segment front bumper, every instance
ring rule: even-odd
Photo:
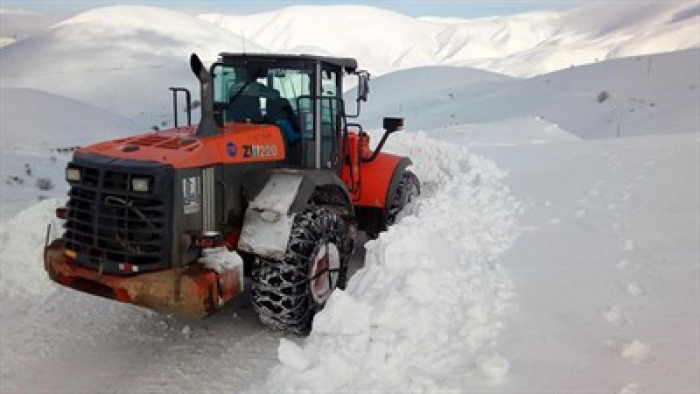
[[[56,240],[45,249],[44,258],[45,267],[50,278],[61,285],[94,295],[136,305],[158,311],[193,317],[202,318],[210,315],[243,291],[242,274],[237,267],[220,273],[197,264],[192,264],[186,267],[174,268],[128,276],[101,273],[74,263],[76,253],[66,248],[63,240]]]

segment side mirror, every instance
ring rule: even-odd
[[[369,93],[369,83],[370,75],[367,71],[363,71],[358,74],[358,85],[357,90],[358,94],[357,101],[361,101],[365,102],[367,101],[367,97]]]
[[[385,129],[387,133],[391,133],[405,129],[404,128],[404,118],[390,117],[385,117],[383,120],[383,129]]]

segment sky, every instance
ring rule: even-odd
[[[582,0],[542,0],[538,1],[508,0],[493,1],[481,0],[416,0],[401,1],[397,0],[381,1],[344,1],[340,0],[332,1],[318,1],[266,0],[261,1],[247,0],[199,0],[177,1],[155,0],[125,1],[97,0],[0,0],[0,9],[19,9],[41,13],[65,15],[73,14],[91,8],[119,4],[132,4],[149,5],[170,8],[196,13],[204,12],[241,13],[252,13],[272,10],[287,6],[305,4],[321,5],[326,4],[357,4],[374,6],[388,9],[401,13],[413,16],[438,16],[471,17],[512,14],[536,10],[567,8],[580,3]]]

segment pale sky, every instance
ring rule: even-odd
[[[265,0],[261,1],[247,0],[201,0],[177,1],[155,0],[123,1],[99,0],[0,0],[0,8],[7,9],[19,9],[42,13],[67,15],[76,13],[90,8],[120,4],[130,4],[149,5],[194,12],[248,13],[278,9],[290,5],[354,4],[374,6],[384,8],[413,16],[425,16],[429,15],[440,16],[469,17],[503,15],[545,9],[555,9],[568,8],[581,3],[581,0],[546,0],[534,1],[512,0],[491,1],[481,0],[443,0],[431,1],[427,0],[389,1],[317,1]]]

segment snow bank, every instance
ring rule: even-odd
[[[47,225],[51,224],[50,240],[59,237],[62,231],[62,222],[55,217],[55,209],[65,204],[64,199],[48,199],[20,212],[13,218],[0,224],[0,299],[20,296],[46,296],[54,290],[54,286],[45,273],[43,262],[43,248],[47,233]]]
[[[335,291],[324,310],[316,317],[311,335],[300,346],[284,340],[280,345],[279,357],[282,364],[273,370],[263,390],[273,392],[334,392],[338,391],[397,392],[434,391],[461,388],[465,379],[500,380],[508,371],[508,361],[498,354],[498,337],[503,325],[502,316],[515,294],[511,282],[497,262],[498,257],[511,245],[517,234],[515,215],[519,208],[502,182],[504,175],[491,161],[470,154],[463,148],[429,139],[422,134],[393,135],[388,149],[411,157],[415,164],[414,169],[422,182],[422,195],[387,233],[368,243],[365,267],[352,277],[346,291]]]
[[[230,251],[225,247],[217,247],[215,248],[202,249],[202,256],[199,260],[204,266],[217,272],[218,273],[222,273],[225,271],[233,269],[239,269],[242,276],[243,262],[243,261],[236,251]],[[241,278],[241,284],[243,281],[242,277]]]

